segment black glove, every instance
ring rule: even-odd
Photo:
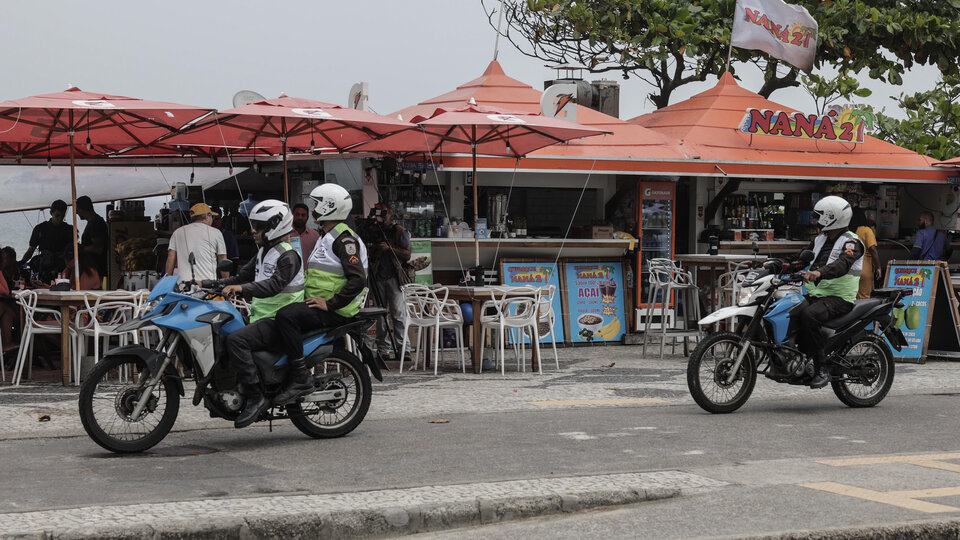
[[[219,280],[201,280],[199,285],[203,288],[213,288],[214,286],[219,284]]]

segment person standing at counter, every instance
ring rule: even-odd
[[[909,255],[909,260],[948,260],[952,254],[952,250],[945,234],[934,227],[934,219],[931,212],[925,211],[920,213],[917,225],[918,229],[915,237],[914,244]]]
[[[91,198],[87,196],[77,197],[76,209],[78,217],[86,222],[80,241],[81,252],[93,262],[99,275],[107,276],[108,259],[109,233],[106,221],[95,212]]]
[[[34,227],[29,242],[29,247],[20,262],[21,265],[29,261],[31,266],[31,271],[38,273],[43,281],[48,281],[64,269],[63,253],[73,244],[73,227],[64,222],[67,206],[64,201],[57,199],[50,206],[50,219],[40,223]],[[38,256],[31,260],[36,250],[40,250]]]
[[[870,297],[876,281],[881,280],[881,266],[875,233],[869,225],[865,212],[857,206],[853,211],[850,228],[860,239],[867,253],[863,260],[862,268],[857,296],[858,300]]]

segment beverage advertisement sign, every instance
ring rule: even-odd
[[[622,263],[618,262],[564,262],[565,274],[567,310],[566,314],[572,342],[584,343],[602,341],[620,341],[626,332],[626,325]]]
[[[562,313],[562,301],[560,275],[557,264],[552,261],[535,262],[507,261],[502,261],[501,268],[502,284],[509,286],[522,286],[545,287],[553,285],[557,288],[552,304],[553,309],[556,316],[553,328],[553,336],[557,342],[565,341],[565,336]],[[548,335],[541,338],[541,343],[550,343],[552,338]],[[540,332],[546,334],[544,330]]]
[[[898,360],[920,361],[925,354],[931,321],[932,306],[936,293],[936,285],[939,277],[938,266],[934,264],[927,265],[917,264],[892,263],[888,265],[886,287],[910,288],[910,295],[903,298],[904,307],[893,309],[894,325],[902,331],[908,345],[898,352],[891,346],[891,351]]]
[[[430,285],[434,283],[432,268],[432,245],[430,240],[411,240],[411,257],[409,263],[415,271],[415,283]]]

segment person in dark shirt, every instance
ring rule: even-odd
[[[96,213],[91,199],[87,196],[82,196],[77,198],[76,208],[78,217],[87,222],[80,239],[81,252],[92,260],[100,276],[107,276],[108,266],[109,233],[106,221]]]
[[[30,261],[31,270],[38,273],[43,281],[49,281],[58,273],[65,269],[63,258],[64,253],[71,248],[73,240],[73,228],[64,222],[67,206],[65,202],[58,199],[51,204],[50,211],[51,218],[47,221],[40,223],[34,227],[29,242],[29,247],[20,262],[21,266]],[[35,252],[39,253],[33,258]]]
[[[807,289],[807,303],[798,314],[801,332],[798,341],[799,349],[813,359],[814,377],[810,384],[811,388],[822,388],[831,380],[824,358],[825,339],[821,332],[822,324],[847,314],[852,310],[859,288],[860,277],[865,249],[856,234],[847,230],[853,214],[850,204],[841,197],[829,196],[819,200],[814,209],[822,233],[808,246],[816,255],[804,277]]]
[[[949,240],[944,233],[938,230],[934,225],[934,219],[932,213],[925,211],[920,213],[917,224],[918,226],[913,246],[908,257],[909,260],[949,260],[952,250],[950,246]]]

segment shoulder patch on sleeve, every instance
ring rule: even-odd
[[[345,253],[349,255],[355,255],[357,251],[357,248],[356,244],[351,242],[352,243],[344,243],[344,245]]]
[[[847,242],[844,247],[844,249],[851,252],[857,248],[857,246],[856,242],[850,241],[852,242]]]
[[[356,255],[352,255],[348,260],[349,262],[353,264],[357,264],[361,261],[359,259]]]

